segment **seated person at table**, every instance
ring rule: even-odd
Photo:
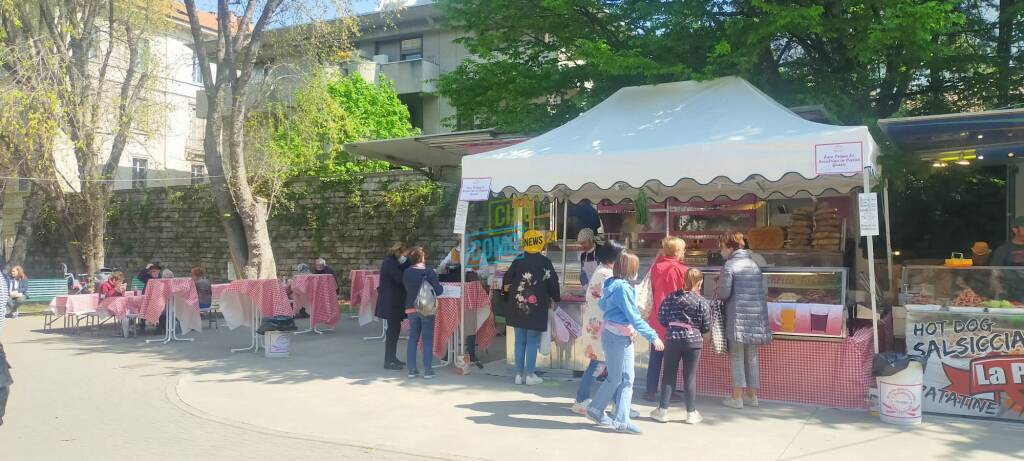
[[[28,298],[28,285],[26,276],[22,266],[14,266],[11,270],[8,278],[9,300],[7,304],[7,312],[6,317],[10,318],[17,317],[17,312],[18,306]]]
[[[120,271],[115,271],[110,278],[101,284],[100,289],[100,298],[105,299],[111,297],[115,297],[124,296],[126,291],[125,274]]]
[[[200,309],[209,309],[212,303],[212,285],[206,275],[205,271],[200,267],[193,267],[191,270],[191,278],[193,279],[197,292],[199,305]]]
[[[149,264],[142,270],[136,276],[143,286],[142,293],[145,293],[147,283],[151,279],[156,279],[160,278],[161,268],[158,262],[154,262]]]
[[[325,274],[336,275],[333,269],[329,266],[327,264],[325,259],[321,257],[316,260],[315,263],[313,273],[316,274]]]

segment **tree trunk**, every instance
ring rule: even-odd
[[[20,220],[17,225],[15,238],[7,264],[7,268],[24,265],[28,247],[33,236],[35,222],[37,219],[45,198],[45,193],[40,187],[34,186],[24,201],[23,208]]]
[[[999,0],[998,33],[996,48],[997,62],[997,107],[1001,108],[1006,107],[1009,103],[1010,74],[1011,49],[1013,30],[1013,22],[1017,12],[1016,0]]]

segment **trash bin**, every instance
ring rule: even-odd
[[[877,379],[879,398],[879,410],[881,422],[898,425],[916,425],[922,423],[922,392],[924,368],[925,361],[923,357],[889,352],[875,355],[873,373]]]
[[[279,331],[267,331],[264,336],[264,343],[265,357],[270,358],[280,358],[289,356],[290,341],[292,334]]]

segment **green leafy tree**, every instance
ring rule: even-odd
[[[169,27],[170,2],[166,0],[141,2],[133,0],[68,0],[60,2],[43,0],[4,1],[0,2],[0,67],[3,73],[0,89],[7,96],[2,130],[8,135],[4,156],[18,165],[13,171],[44,179],[35,184],[43,193],[31,194],[25,208],[38,209],[43,198],[55,211],[75,271],[92,273],[103,265],[105,256],[106,213],[112,192],[112,182],[126,146],[139,132],[145,137],[156,132],[154,121],[161,108],[151,101],[161,63],[148,47],[148,39]],[[75,175],[65,175],[55,166],[63,163],[65,155],[71,158]],[[38,109],[31,104],[41,104],[53,123],[40,123]],[[71,149],[54,149],[54,136],[67,142]]]
[[[339,75],[329,76],[321,72],[315,74],[306,86],[297,92],[291,108],[278,108],[277,125],[270,145],[275,157],[285,162],[288,176],[315,176],[327,179],[338,179],[356,173],[387,170],[388,166],[386,162],[352,158],[343,148],[344,143],[412,136],[419,133],[411,124],[408,109],[399,99],[391,81],[383,78],[376,84],[365,81],[359,74],[345,77]]]

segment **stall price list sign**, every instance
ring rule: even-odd
[[[876,193],[858,193],[859,209],[860,235],[863,237],[879,235],[879,221],[877,197]]]

